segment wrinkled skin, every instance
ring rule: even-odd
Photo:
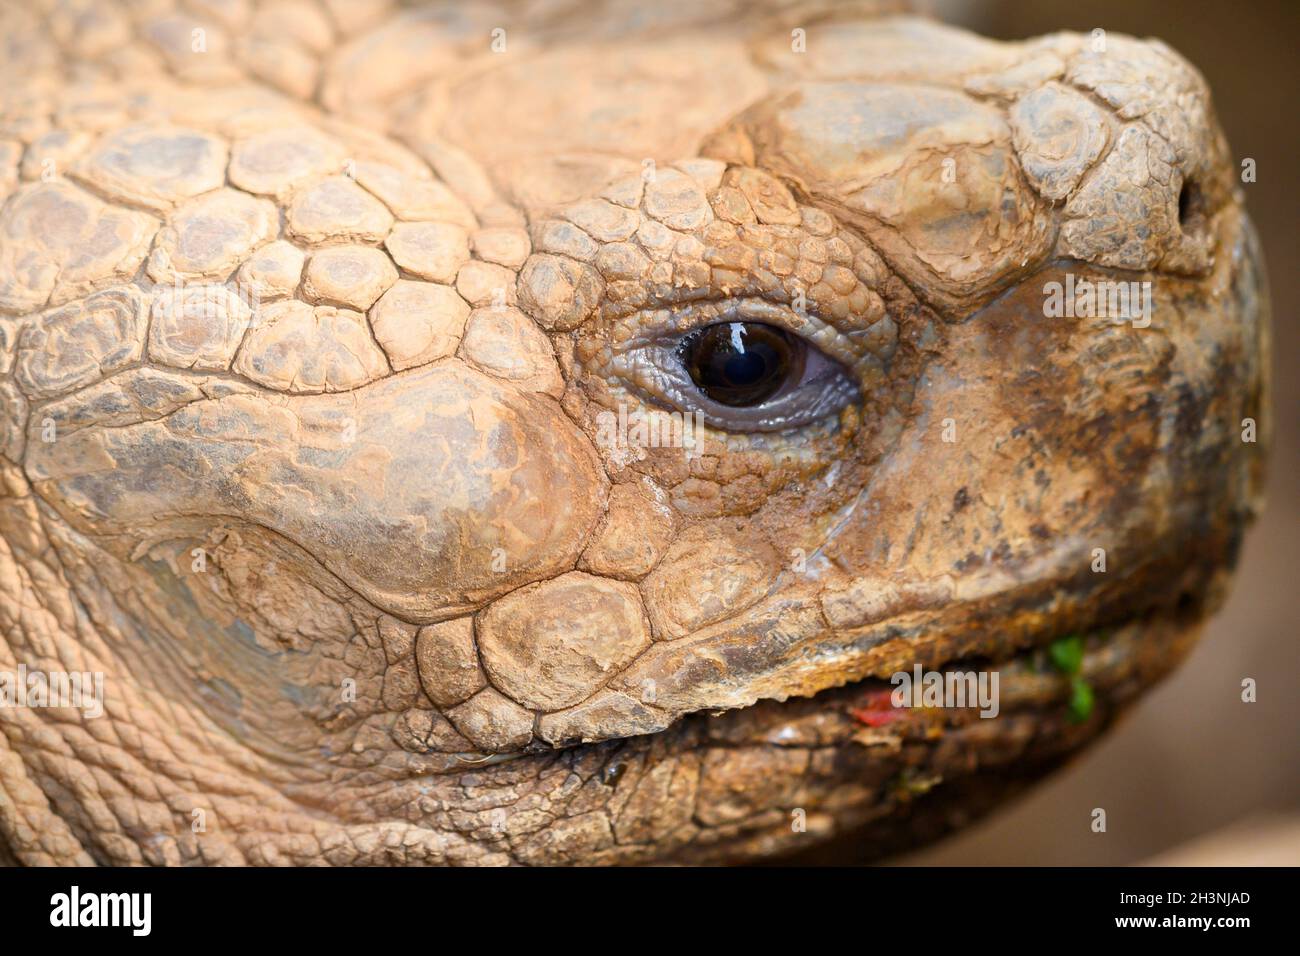
[[[1063,34],[1003,45],[920,20],[800,7],[739,16],[668,4],[634,17],[629,6],[395,10],[386,3],[49,3],[0,7],[0,667],[104,672],[103,717],[68,708],[0,708],[0,859],[25,863],[612,863],[750,860],[787,854],[866,826],[866,853],[882,853],[956,825],[1086,742],[1184,655],[1222,591],[1258,497],[1261,444],[1241,441],[1241,420],[1261,418],[1267,309],[1257,253],[1203,79],[1161,43]],[[671,344],[689,329],[738,314],[780,326],[810,342],[845,378],[800,407],[735,421],[681,384]],[[1001,713],[902,711],[872,720],[896,670],[964,663],[1001,673]],[[1045,285],[1067,277],[1152,282],[1151,324],[1045,316]],[[704,412],[700,454],[601,442],[600,414],[620,407]],[[1083,669],[1097,700],[1086,720],[1069,719],[1067,680],[1045,664],[1045,646],[1071,633],[1087,637]]]

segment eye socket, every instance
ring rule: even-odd
[[[725,406],[739,408],[759,406],[776,394],[792,379],[798,380],[802,373],[807,349],[802,341],[779,328],[757,322],[728,322],[697,329],[684,337],[677,353],[687,370],[692,381],[706,397]]]
[[[608,381],[618,381],[649,400],[682,412],[700,414],[711,427],[734,432],[776,432],[799,428],[833,417],[847,405],[859,399],[863,375],[876,360],[857,351],[852,340],[815,317],[758,299],[695,303],[668,310],[640,314],[641,327],[603,355],[594,356]]]

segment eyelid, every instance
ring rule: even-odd
[[[693,330],[722,322],[759,322],[779,327],[804,340],[807,345],[843,366],[855,378],[861,379],[878,371],[879,360],[862,344],[811,312],[802,313],[787,305],[753,297],[702,300],[665,308],[641,310],[624,320],[632,327],[632,334],[620,348],[629,349],[653,345],[668,347]]]
[[[786,431],[824,421],[880,382],[882,367],[878,358],[850,336],[812,315],[803,315],[787,306],[757,299],[714,300],[686,303],[670,309],[643,310],[621,320],[618,326],[606,329],[605,344],[588,357],[593,371],[649,402],[684,411],[701,411],[710,423],[725,431],[743,433]],[[805,351],[804,370],[799,380],[756,407],[724,406],[708,397],[692,380],[678,352],[683,341],[693,330],[736,321],[765,324],[788,331]]]

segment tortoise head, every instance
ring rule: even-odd
[[[25,763],[68,827],[62,858],[278,862],[612,862],[733,859],[777,853],[877,820],[876,852],[905,842],[915,823],[892,823],[921,790],[937,812],[1044,767],[1085,741],[1179,659],[1220,593],[1257,499],[1267,305],[1257,251],[1203,79],[1161,43],[1067,34],[1003,45],[914,19],[667,26],[657,38],[541,30],[532,53],[394,90],[368,73],[416,41],[445,43],[452,25],[419,13],[371,28],[333,61],[359,80],[323,82],[323,112],[191,96],[121,128],[86,133],[67,180],[19,185],[0,213],[0,261],[15,263],[0,324],[8,428],[2,568],[24,612],[3,611],[9,657],[105,672],[108,736],[31,711],[7,725],[21,757],[55,727],[59,759]],[[917,668],[997,675],[1000,698],[978,709],[891,706],[892,676]],[[94,793],[76,785],[79,763],[117,753]]]

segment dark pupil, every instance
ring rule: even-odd
[[[695,384],[712,400],[731,406],[750,406],[760,404],[778,391],[786,380],[792,364],[793,349],[789,336],[778,328],[757,323],[723,323],[702,329],[688,337],[683,344],[683,360]]]

